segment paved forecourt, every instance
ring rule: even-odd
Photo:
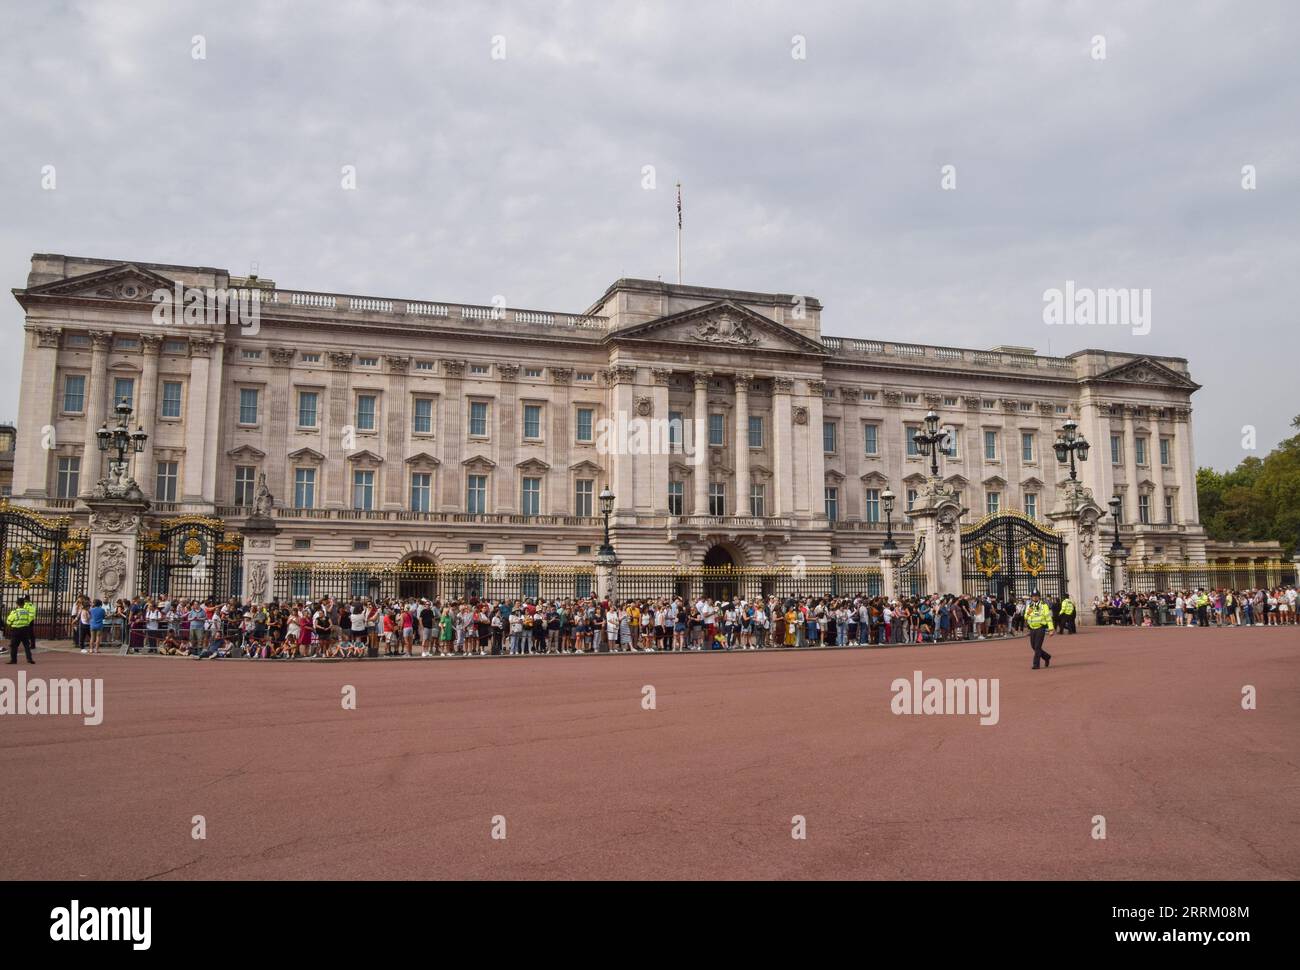
[[[1049,639],[1053,667],[1033,672],[1026,638],[934,646],[768,653],[294,664],[41,652],[36,667],[5,667],[2,676],[99,677],[104,681],[103,724],[86,727],[78,717],[5,715],[0,733],[0,810],[12,823],[0,861],[2,878],[609,878],[1296,879],[1300,874],[1295,805],[1300,786],[1300,630],[1090,629],[1078,637]],[[997,678],[997,724],[981,725],[979,715],[895,715],[890,684],[918,670],[927,678]],[[1257,710],[1242,710],[1245,685],[1256,689]],[[793,816],[803,816],[807,838],[792,839]],[[1093,839],[1098,815],[1105,817],[1106,839]],[[348,686],[355,688],[355,710],[341,703]],[[207,838],[192,838],[200,814]]]

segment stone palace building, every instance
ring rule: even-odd
[[[13,290],[25,314],[26,339],[11,502],[84,525],[89,493],[106,472],[95,434],[124,399],[149,436],[131,469],[155,516],[214,516],[236,530],[251,511],[260,475],[274,498],[274,551],[278,560],[461,563],[491,560],[589,563],[602,540],[601,490],[613,490],[612,540],[624,563],[753,566],[801,559],[811,566],[877,564],[886,535],[885,492],[898,495],[891,523],[901,549],[911,544],[908,508],[928,477],[929,465],[910,438],[931,409],[952,432],[955,450],[941,459],[940,474],[965,508],[963,523],[1010,509],[1043,521],[1067,472],[1052,449],[1061,424],[1072,417],[1093,447],[1078,474],[1103,508],[1112,494],[1123,498],[1122,535],[1130,554],[1156,561],[1203,560],[1214,555],[1198,522],[1191,398],[1197,387],[1183,358],[1090,350],[1053,358],[1022,347],[964,349],[893,339],[853,339],[823,334],[821,304],[814,298],[621,278],[578,313],[291,290],[221,269],[36,254],[25,288]],[[220,292],[234,291],[251,311],[220,316]]]

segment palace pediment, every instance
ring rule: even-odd
[[[1114,367],[1094,376],[1091,380],[1097,382],[1120,383],[1163,386],[1191,390],[1199,389],[1200,385],[1164,364],[1147,357],[1142,357]]]
[[[31,296],[53,296],[83,299],[98,299],[135,301],[153,303],[152,294],[159,289],[174,291],[175,281],[150,270],[128,263],[66,279],[54,281],[29,288],[25,294]]]
[[[607,341],[622,342],[683,344],[698,349],[711,347],[726,350],[746,350],[824,355],[827,351],[819,342],[747,308],[730,301],[716,301],[617,331],[606,337]]]

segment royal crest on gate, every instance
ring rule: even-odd
[[[1034,541],[1029,541],[1022,546],[1019,551],[1019,558],[1022,569],[1031,576],[1037,578],[1046,566],[1047,560],[1046,550],[1040,542]]]
[[[53,554],[49,550],[37,551],[27,542],[15,549],[11,548],[6,551],[4,569],[4,578],[6,583],[18,583],[23,590],[46,584]]]
[[[974,547],[972,555],[976,569],[983,573],[986,577],[990,577],[1002,568],[1002,551],[999,545],[992,541],[986,541]]]

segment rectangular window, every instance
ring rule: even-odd
[[[239,506],[249,506],[253,505],[254,487],[254,468],[250,466],[236,466],[235,474],[234,505]]]
[[[668,434],[670,451],[676,452],[681,450],[682,446],[683,424],[683,417],[682,412],[676,411],[670,411],[669,415]]]
[[[113,407],[125,400],[129,407],[134,408],[134,390],[135,382],[134,378],[114,378]]]
[[[1139,523],[1143,524],[1150,524],[1150,496],[1146,494],[1140,494],[1138,498]]]
[[[182,413],[182,383],[167,381],[163,383],[163,391],[161,403],[161,418],[180,418]]]
[[[156,466],[156,477],[155,500],[162,502],[176,502],[177,475],[178,463],[173,461],[159,461]]]
[[[1027,432],[1022,432],[1021,436],[1022,444],[1022,463],[1032,463],[1035,459],[1035,453],[1034,445],[1035,441],[1033,433]]]
[[[594,382],[594,372],[578,372],[575,376],[575,381],[589,383]]]
[[[997,431],[986,430],[983,437],[984,443],[984,453],[985,459],[990,461],[997,460]]]
[[[1174,516],[1174,501],[1171,495],[1164,496],[1164,504],[1165,522],[1172,525],[1175,521]]]
[[[943,399],[943,407],[956,407],[958,402],[957,396],[945,396]]]
[[[1135,454],[1136,464],[1143,466],[1147,465],[1147,438],[1139,436],[1135,438]]]
[[[1167,467],[1171,464],[1171,439],[1163,437],[1159,439],[1160,465]]]
[[[878,523],[880,520],[880,490],[874,488],[866,490],[865,494],[864,517],[864,521],[871,523]]]
[[[320,353],[316,352],[305,352],[301,354],[302,363],[319,363],[321,359]]]
[[[947,430],[949,433],[947,440],[947,449],[944,456],[949,460],[957,461],[959,457],[959,449],[960,433],[959,429],[949,427],[940,430]]]
[[[990,491],[986,493],[986,513],[991,515],[996,514],[1000,511],[1000,506],[1001,492]]]
[[[298,405],[297,428],[316,428],[318,419],[318,393],[313,391],[300,391],[298,395]]]
[[[708,491],[709,514],[713,516],[721,516],[725,515],[725,486],[721,483],[710,483]]]
[[[311,548],[311,538],[294,538],[293,545],[294,550],[307,550]]]
[[[919,426],[905,425],[904,432],[906,443],[906,457],[920,457],[920,451],[913,436],[920,431]]]
[[[709,445],[712,447],[722,447],[725,443],[725,434],[724,415],[720,413],[710,413],[708,416],[708,433]]]
[[[373,510],[374,488],[374,471],[356,469],[353,473],[353,509],[369,511]]]
[[[467,480],[467,500],[466,511],[471,514],[486,514],[487,475],[470,474]]]
[[[185,354],[188,349],[188,344],[186,340],[172,339],[164,340],[162,351],[169,354]]]
[[[837,452],[837,426],[835,422],[831,421],[823,421],[823,447],[824,453],[833,454]]]
[[[906,493],[906,509],[909,510],[913,509],[918,496],[918,490],[914,489],[908,489]]]
[[[541,413],[542,409],[540,405],[525,405],[523,411],[523,435],[525,439],[541,439]]]
[[[918,399],[918,395],[914,393],[908,393],[904,395],[904,403],[917,403]]]
[[[838,521],[838,487],[824,487],[824,495],[825,513],[828,520],[832,522]]]
[[[1026,493],[1024,497],[1024,510],[1027,517],[1033,519],[1037,519],[1037,501],[1038,497],[1036,493]]]
[[[590,442],[594,440],[594,410],[590,408],[578,408],[576,414],[576,440],[580,442]]]
[[[578,516],[589,517],[593,515],[593,506],[594,484],[593,480],[580,479],[575,481],[575,503],[574,514]]]
[[[364,367],[377,367],[379,362],[377,357],[371,356],[363,356],[358,358],[358,365]]]
[[[752,484],[750,490],[750,515],[754,517],[765,517],[765,485],[761,484]]]
[[[58,457],[57,468],[56,494],[59,499],[75,499],[79,492],[80,457]]]
[[[241,388],[239,400],[239,423],[243,425],[256,425],[258,420],[258,401],[259,393],[257,389]]]
[[[85,404],[85,375],[66,375],[64,383],[64,397],[62,410],[67,413],[83,413]]]
[[[294,484],[294,508],[299,509],[307,509],[314,508],[314,494],[316,479],[316,470],[311,468],[296,468]]]
[[[1122,436],[1118,434],[1110,434],[1110,441],[1111,460],[1113,465],[1118,465],[1122,464],[1123,455],[1122,444]]]
[[[523,515],[535,516],[540,514],[541,479],[537,477],[524,477],[522,481],[521,498],[521,511]]]
[[[414,369],[418,371],[434,371],[434,362],[427,360],[418,360],[414,362]]]
[[[474,401],[470,403],[469,426],[469,435],[476,437],[487,437],[487,425],[488,403],[481,401]]]
[[[534,379],[540,378],[542,375],[542,368],[524,368],[524,374],[525,378]]]
[[[489,374],[489,365],[479,364],[471,364],[469,368],[469,374],[480,376]]]
[[[413,418],[412,430],[415,435],[428,435],[433,433],[433,400],[428,398],[416,398],[413,403]]]
[[[374,431],[376,427],[376,395],[358,395],[356,413],[356,427],[358,431]]]
[[[411,511],[420,512],[429,512],[431,505],[431,473],[425,472],[415,472],[411,474],[410,493],[410,505]]]
[[[669,514],[679,516],[684,515],[684,483],[680,481],[670,481],[668,489],[668,506]]]
[[[241,354],[241,358],[247,360],[256,360],[261,359],[262,355],[261,350],[247,349],[242,349]]]
[[[864,446],[865,454],[874,456],[879,454],[879,426],[875,424],[866,424],[864,427]],[[908,455],[912,453],[909,447]]]

